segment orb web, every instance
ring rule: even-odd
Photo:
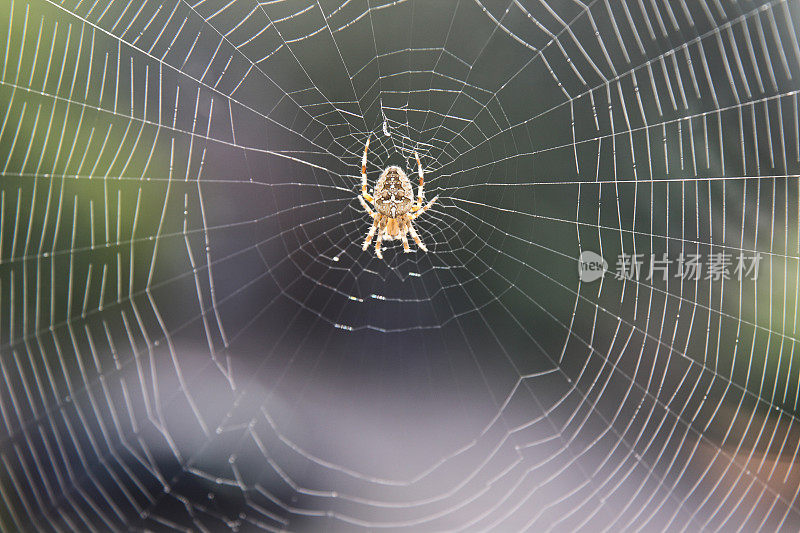
[[[797,1],[594,1],[326,2],[12,0],[1,7],[5,44],[0,82],[2,177],[0,189],[0,423],[0,524],[8,530],[332,530],[782,530],[800,526],[797,328],[800,244],[800,157],[798,7]],[[425,167],[427,200],[439,194],[438,204],[414,221],[428,252],[386,241],[383,261],[360,248],[372,221],[359,204],[361,154],[369,137],[368,186],[392,163],[415,175],[415,151]],[[731,257],[731,276],[613,276],[619,257],[687,257]],[[605,258],[610,269],[598,280],[581,279],[578,262],[585,251]],[[735,275],[736,256],[761,256],[757,276]]]

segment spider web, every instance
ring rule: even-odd
[[[684,0],[449,2],[351,0],[328,2],[15,0],[3,3],[0,224],[0,422],[0,524],[7,530],[351,531],[356,530],[779,530],[800,528],[798,305],[800,242],[799,4],[795,1]],[[385,243],[384,261],[360,249],[371,221],[359,204],[361,152],[369,135],[369,186],[389,163],[413,170],[416,150],[426,170],[426,198],[441,197],[415,224],[429,251],[404,254],[398,241]],[[757,278],[578,279],[578,258],[584,250],[600,253],[613,269],[618,254],[758,254],[763,258]]]

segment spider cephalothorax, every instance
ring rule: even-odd
[[[423,190],[424,176],[419,157],[415,151],[419,178],[418,195],[415,202],[412,186],[405,172],[397,166],[389,166],[383,171],[376,184],[373,197],[367,193],[367,184],[366,165],[369,142],[368,138],[365,147],[362,162],[362,192],[359,199],[363,207],[373,217],[373,223],[368,233],[362,248],[366,250],[377,231],[375,254],[382,259],[381,241],[401,239],[406,253],[411,252],[406,233],[410,233],[420,250],[427,251],[411,222],[434,204],[438,197],[434,197],[428,204],[423,206]],[[370,208],[367,201],[375,206],[375,212]]]

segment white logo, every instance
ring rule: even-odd
[[[602,277],[608,269],[608,263],[598,254],[591,251],[583,251],[579,257],[579,277],[582,282],[592,282]]]

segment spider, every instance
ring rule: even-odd
[[[362,162],[362,192],[358,197],[362,206],[374,220],[361,249],[366,250],[375,236],[375,255],[382,260],[381,244],[382,240],[402,240],[404,252],[408,253],[411,251],[407,237],[409,231],[419,249],[428,252],[412,224],[413,220],[426,211],[437,201],[438,195],[423,207],[423,191],[424,175],[418,154],[414,153],[418,166],[419,184],[417,197],[415,202],[412,186],[405,172],[399,166],[388,166],[381,174],[373,191],[374,197],[367,193],[366,161],[370,140],[368,136],[365,146]],[[371,209],[367,202],[375,205],[375,212]]]

